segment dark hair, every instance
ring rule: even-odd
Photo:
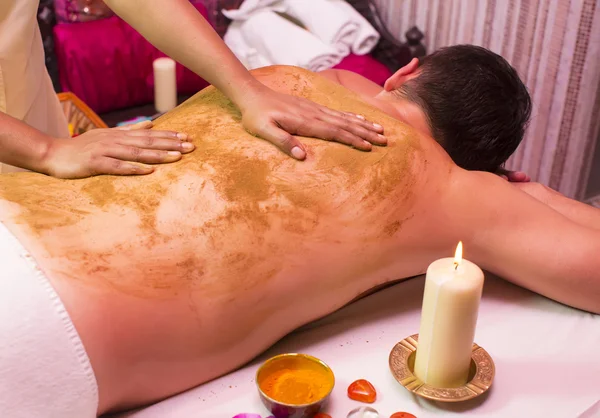
[[[520,79],[515,69],[502,57],[484,48],[471,45],[459,45],[443,48],[424,58],[421,62],[419,75],[403,84],[395,93],[415,103],[423,109],[434,137],[445,149],[457,165],[468,170],[495,171],[501,167],[516,149],[522,140],[531,112],[531,100],[526,87]]]

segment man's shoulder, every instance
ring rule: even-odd
[[[285,93],[306,98],[315,101],[320,102],[324,100],[335,93],[342,94],[343,89],[339,82],[332,80],[328,77],[323,77],[320,73],[316,73],[300,67],[281,65],[275,65],[252,70],[252,75],[263,84],[281,93]]]
[[[269,86],[274,87],[283,82],[293,80],[297,83],[309,84],[315,88],[322,88],[328,85],[338,85],[361,95],[374,96],[380,92],[382,87],[361,75],[348,70],[334,69],[325,70],[317,73],[300,67],[284,65],[273,65],[252,70],[251,73],[260,81]]]
[[[314,77],[316,73],[301,67],[294,66],[288,65],[272,65],[250,70],[251,74],[258,78],[273,77],[303,76],[306,77]]]
[[[324,79],[351,88],[352,82],[361,81],[368,83],[372,83],[367,79],[360,75],[347,70],[331,69],[318,72],[314,72],[301,67],[286,65],[272,65],[251,70],[251,72],[258,80],[266,80],[289,79],[313,81]],[[349,80],[350,82],[344,83],[343,80]]]

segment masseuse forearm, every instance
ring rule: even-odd
[[[51,142],[53,138],[4,113],[0,112],[0,162],[27,169],[34,171],[42,172],[46,171],[44,165],[46,156]]]
[[[156,47],[200,76],[216,87],[240,107],[244,106],[248,95],[263,87],[244,67],[200,13],[186,0],[105,0],[105,3]]]

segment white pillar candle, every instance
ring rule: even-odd
[[[462,243],[458,243],[455,258],[445,258],[434,261],[428,268],[426,278],[414,372],[417,377],[424,382],[435,387],[444,388],[457,387],[463,385],[467,382],[475,330],[484,279],[483,271],[472,262],[462,259]]]
[[[156,59],[153,63],[154,79],[154,97],[156,110],[161,113],[166,112],[176,107],[177,103],[176,72],[175,62],[171,59],[166,57]]]

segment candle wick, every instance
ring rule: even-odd
[[[459,265],[459,263],[455,261],[454,263],[454,267],[456,271]]]

